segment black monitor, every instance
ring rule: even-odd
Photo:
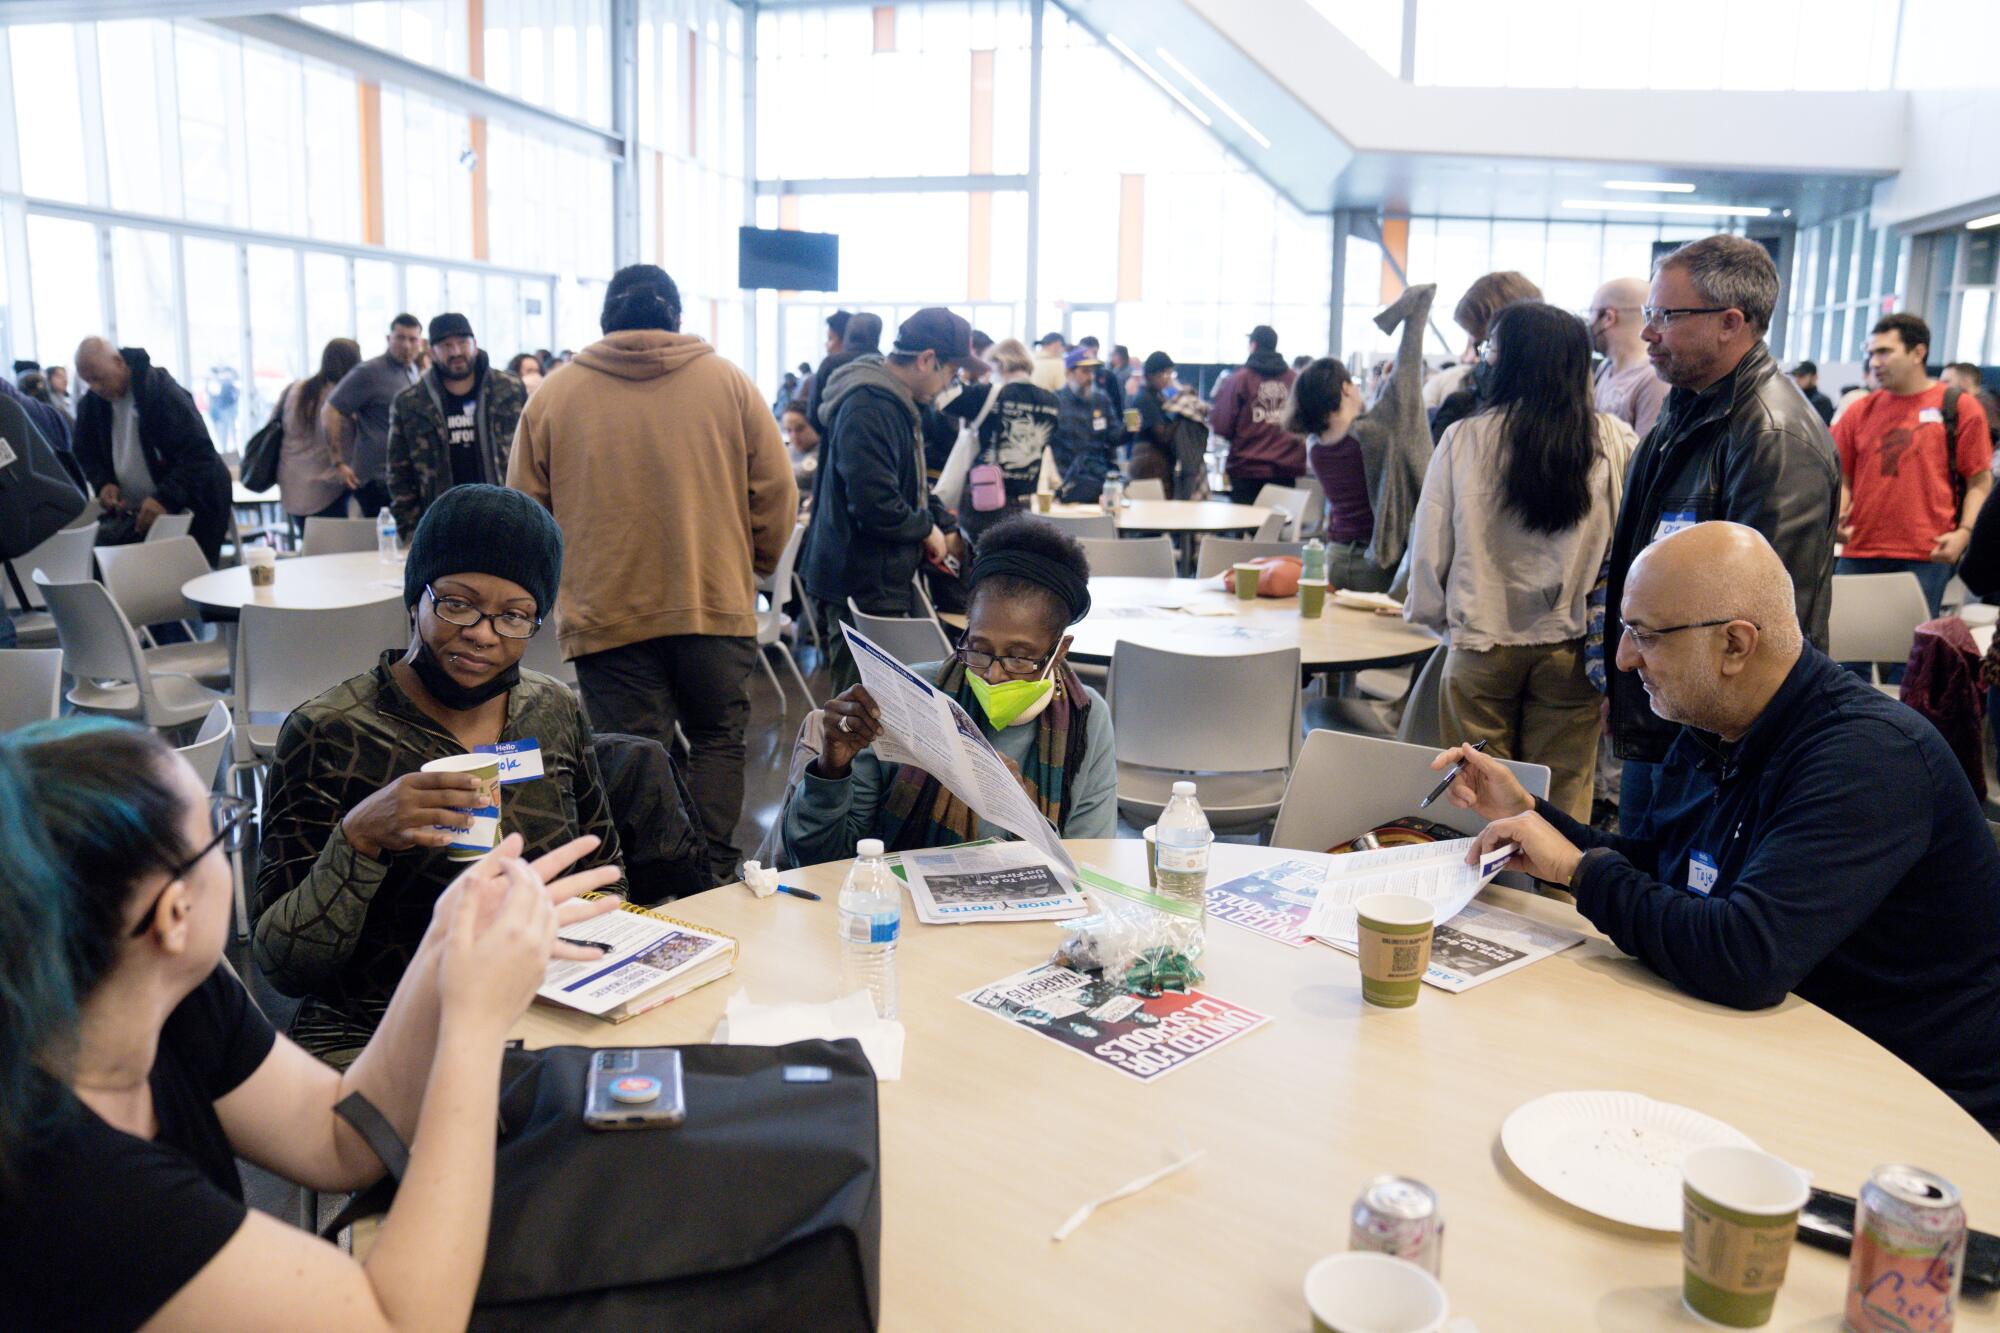
[[[802,291],[834,291],[838,285],[838,234],[786,230],[770,230],[746,226],[739,228],[739,286],[746,289],[763,288]]]

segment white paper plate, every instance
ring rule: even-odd
[[[1337,590],[1332,594],[1336,605],[1356,609],[1400,612],[1404,609],[1402,602],[1383,593]]]
[[[1563,1200],[1592,1213],[1636,1227],[1678,1233],[1682,1226],[1682,1161],[1691,1150],[1712,1145],[1759,1146],[1728,1124],[1688,1108],[1625,1091],[1575,1091],[1549,1094],[1516,1108],[1503,1124],[1500,1140],[1510,1159],[1529,1179]]]

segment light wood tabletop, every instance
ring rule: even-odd
[[[262,492],[251,491],[238,479],[232,477],[232,505],[238,507],[251,507],[280,504],[281,496],[275,485],[269,490]]]
[[[1146,1085],[955,998],[1045,960],[1060,934],[1050,922],[924,927],[906,904],[898,968],[907,1045],[901,1081],[881,1084],[884,1329],[1305,1329],[1302,1277],[1317,1257],[1347,1248],[1348,1207],[1365,1180],[1385,1171],[1413,1176],[1436,1189],[1447,1226],[1441,1274],[1454,1310],[1488,1333],[1516,1330],[1648,1330],[1697,1327],[1679,1308],[1680,1239],[1602,1220],[1547,1195],[1509,1164],[1497,1138],[1505,1116],[1526,1101],[1561,1090],[1630,1090],[1714,1115],[1811,1174],[1816,1184],[1852,1195],[1876,1164],[1911,1161],[1939,1172],[1962,1188],[1972,1226],[2000,1230],[2000,1144],[1912,1069],[1828,1014],[1794,997],[1763,1013],[1736,1012],[1684,997],[1596,935],[1569,906],[1495,887],[1486,896],[1519,912],[1590,933],[1584,944],[1460,995],[1427,988],[1412,1010],[1365,1008],[1354,959],[1316,943],[1297,948],[1210,921],[1203,990],[1271,1016],[1272,1022]],[[845,862],[786,873],[785,881],[823,893],[822,903],[725,886],[666,909],[743,941],[738,973],[620,1026],[537,1005],[515,1028],[529,1046],[703,1044],[739,987],[759,1002],[831,1000],[839,986],[834,914]],[[1840,1327],[1846,1260],[1796,1246],[1770,1329],[1832,1333]],[[1075,1208],[1167,1163],[1183,1146],[1207,1150],[1202,1161],[1133,1197],[1104,1207],[1062,1244],[1050,1234]],[[1141,842],[1071,842],[1078,861],[1144,882]],[[1218,843],[1210,882],[1298,853]],[[1963,1310],[1960,1331],[1999,1324],[1991,1299]]]
[[[1267,507],[1239,505],[1226,501],[1205,501],[1128,499],[1116,514],[1116,525],[1119,530],[1140,533],[1213,533],[1256,530],[1273,510]],[[1058,504],[1051,509],[1054,516],[1083,517],[1101,514],[1103,509],[1093,504]]]
[[[1120,640],[1184,653],[1227,657],[1298,646],[1305,667],[1346,670],[1402,664],[1421,658],[1438,645],[1433,634],[1393,616],[1339,607],[1329,599],[1320,618],[1308,621],[1300,616],[1298,598],[1260,598],[1244,604],[1222,587],[1219,579],[1097,577],[1090,580],[1092,607],[1088,617],[1072,628],[1071,656],[1086,661],[1107,661]],[[1222,615],[1192,615],[1190,608],[1230,612]]]
[[[374,552],[347,553],[278,560],[274,585],[262,588],[252,587],[247,567],[227,567],[189,580],[182,588],[182,596],[208,613],[234,613],[247,603],[283,609],[331,610],[360,606],[402,597],[403,565],[383,563]]]

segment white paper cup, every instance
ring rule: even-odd
[[[1145,847],[1149,888],[1157,889],[1157,825],[1149,825],[1141,832]]]
[[[253,587],[269,587],[274,585],[276,572],[276,552],[268,546],[246,546],[242,553],[242,562],[247,571]]]
[[[498,839],[499,815],[499,764],[497,755],[486,752],[448,756],[423,764],[421,772],[467,773],[483,779],[487,785],[473,799],[479,803],[458,808],[471,815],[471,828],[467,830],[450,829],[442,825],[435,826],[452,834],[453,840],[447,849],[448,858],[455,861],[471,861],[490,853]]]
[[[1304,1290],[1314,1333],[1440,1333],[1449,1312],[1445,1290],[1429,1272],[1406,1260],[1370,1251],[1352,1251],[1329,1256],[1316,1263],[1306,1274]]]

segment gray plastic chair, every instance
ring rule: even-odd
[[[1899,694],[1899,687],[1882,685],[1878,677],[1880,663],[1902,664],[1908,660],[1917,627],[1931,617],[1920,582],[1912,572],[1834,575],[1829,628],[1829,656],[1840,662],[1869,662],[1874,683],[1890,695]]]
[[[1392,820],[1414,815],[1474,835],[1488,822],[1472,811],[1458,808],[1443,799],[1420,811],[1417,806],[1442,776],[1428,767],[1442,747],[1410,745],[1394,740],[1339,731],[1316,730],[1308,734],[1287,786],[1270,842],[1271,846],[1322,852]],[[1547,797],[1551,772],[1546,766],[1501,759],[1533,796]]]
[[[1116,538],[1118,534],[1116,520],[1111,514],[1067,515],[1050,513],[1036,516],[1053,524],[1072,537],[1106,540]]]
[[[1276,509],[1284,515],[1284,532],[1279,535],[1302,538],[1303,526],[1308,512],[1309,496],[1304,491],[1275,484],[1267,484],[1261,488],[1253,503],[1255,506]]]
[[[131,717],[155,728],[181,727],[203,718],[222,695],[181,674],[155,672],[147,665],[134,631],[103,585],[94,581],[57,583],[39,568],[31,575],[55,620],[67,672],[76,681],[66,696],[77,708]]]
[[[1164,484],[1159,478],[1145,478],[1128,482],[1124,491],[1126,498],[1135,500],[1163,500],[1167,498]]]
[[[96,553],[104,584],[126,618],[141,635],[143,655],[152,671],[186,674],[218,687],[227,686],[232,666],[230,649],[224,641],[192,639],[194,608],[181,596],[181,588],[190,580],[211,572],[206,560],[193,538],[181,535],[164,541],[99,548]],[[190,641],[159,645],[151,633],[151,626],[173,623],[190,634]]]
[[[1292,524],[1289,512],[1278,510],[1267,514],[1253,535],[1253,540],[1262,541],[1278,541],[1284,539]]]
[[[1298,480],[1297,488],[1305,493],[1306,497],[1304,517],[1296,535],[1303,539],[1324,535],[1326,515],[1326,502],[1323,488],[1317,479],[1311,476],[1303,476]]]
[[[1202,541],[1196,577],[1201,578],[1216,577],[1239,562],[1267,556],[1287,555],[1303,557],[1303,543],[1260,539],[1244,539],[1210,536]]]
[[[0,732],[7,732],[34,722],[51,720],[60,714],[63,655],[59,648],[0,649]]]
[[[1163,535],[1136,539],[1080,539],[1086,553],[1091,577],[1139,577],[1172,578],[1178,574],[1177,558],[1171,538]]]
[[[862,612],[849,597],[848,602],[850,617],[859,631],[901,663],[911,666],[941,661],[953,654],[950,642],[938,621],[927,617],[885,617]]]
[[[306,610],[243,605],[237,640],[237,684],[235,706],[237,770],[259,763],[273,755],[284,718],[295,708],[352,677],[374,669],[383,650],[406,647],[410,640],[408,613],[397,598],[356,607]]]
[[[759,648],[759,661],[778,694],[782,709],[785,697],[784,687],[763,650],[774,648],[783,656],[810,709],[817,703],[783,635],[792,623],[782,610],[786,599],[783,594],[766,590],[765,595],[768,609],[759,610],[756,640]],[[795,526],[768,581],[770,588],[791,588],[794,570],[805,532],[804,526]]]
[[[305,520],[299,555],[310,556],[343,553],[368,553],[378,549],[377,520],[368,518],[310,517]]]
[[[30,576],[35,569],[45,570],[52,581],[62,583],[84,582],[92,579],[92,556],[97,530],[94,520],[88,524],[75,523],[51,536],[12,562],[27,595],[27,607],[18,608],[11,581],[0,573],[0,593],[8,609],[22,612],[14,617],[18,643],[24,646],[52,645],[57,639],[55,624]]]
[[[145,534],[140,544],[167,542],[190,535],[193,516],[191,512],[164,514],[156,518]]]
[[[211,787],[216,786],[223,772],[224,761],[228,756],[233,724],[230,709],[226,703],[219,701],[212,705],[193,741],[176,749]]]
[[[552,619],[546,619],[540,630],[526,642],[526,647],[519,664],[522,669],[536,671],[556,679],[574,691],[578,688],[578,676],[574,662],[563,657],[556,625]]]

